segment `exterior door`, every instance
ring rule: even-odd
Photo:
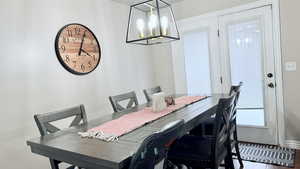
[[[263,7],[223,16],[219,17],[220,45],[220,64],[222,75],[221,75],[223,83],[222,84],[223,91],[229,91],[231,85],[238,84],[241,80],[243,83],[237,112],[238,134],[240,140],[245,141],[272,144],[277,144],[277,123],[275,83],[273,44],[272,13],[271,5]]]

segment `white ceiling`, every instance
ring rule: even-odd
[[[146,0],[112,0],[123,4],[132,5],[130,4],[141,2]],[[184,1],[182,0],[164,0],[167,2],[172,4],[173,3],[179,2],[180,1]]]

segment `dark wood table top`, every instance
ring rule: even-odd
[[[98,119],[91,120],[87,124],[76,127],[74,127],[41,137],[28,140],[27,143],[30,147],[32,152],[38,154],[60,161],[65,162],[86,168],[96,169],[103,168],[111,168],[118,169],[125,168],[129,164],[132,154],[136,152],[141,143],[146,137],[162,128],[162,127],[170,122],[181,119],[185,120],[185,125],[184,129],[186,133],[195,127],[215,113],[215,109],[219,99],[223,95],[214,95],[201,101],[192,104],[157,120],[120,137],[118,141],[112,142],[106,142],[96,139],[81,138],[78,134],[78,132],[86,131],[91,128],[95,127],[106,122],[120,117],[122,114],[134,112],[145,107],[147,105],[142,105],[130,111],[121,113],[116,113],[104,116]]]

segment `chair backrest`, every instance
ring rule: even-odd
[[[241,88],[243,84],[243,82],[240,82],[239,85],[231,86],[230,92],[229,95],[231,95],[235,93],[236,95],[234,102],[234,110],[233,110],[231,115],[230,116],[230,121],[234,121],[236,117],[236,112],[237,106],[239,99]]]
[[[130,164],[129,169],[154,169],[156,165],[162,164],[165,162],[169,148],[174,141],[183,134],[182,131],[184,123],[184,121],[183,120],[179,120],[168,124],[162,130],[151,135],[146,138],[133,156]]]
[[[234,93],[228,97],[220,99],[217,108],[216,107],[215,125],[213,133],[214,137],[215,144],[212,144],[212,149],[214,153],[213,157],[215,161],[219,164],[220,164],[225,157],[227,153],[227,147],[228,141],[229,119],[230,115],[233,110],[234,106],[234,100],[236,96],[236,94]]]
[[[63,110],[41,114],[34,115],[34,118],[40,132],[41,136],[44,136],[50,133],[54,133],[60,130],[60,129],[56,127],[52,124],[50,123],[52,122],[68,118],[73,116],[75,117],[69,126],[69,127],[78,126],[78,125],[87,123],[87,118],[85,110],[84,105],[80,105],[75,107],[65,109]]]
[[[126,110],[131,109],[137,106],[138,106],[138,102],[136,94],[133,90],[132,92],[127,93],[114,96],[110,96],[109,99],[113,108],[114,112],[121,112]],[[127,106],[125,107],[124,107],[119,103],[126,100],[128,100]]]
[[[162,87],[158,86],[157,87],[146,89],[143,90],[145,97],[148,103],[152,101],[152,96],[153,94],[162,92],[161,88]]]

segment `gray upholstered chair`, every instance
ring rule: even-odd
[[[38,114],[34,115],[34,118],[40,133],[42,137],[51,133],[54,133],[60,130],[60,129],[52,124],[50,123],[72,117],[74,117],[74,118],[69,127],[78,126],[78,125],[87,123],[87,118],[85,110],[84,105],[80,105],[75,107],[69,108],[63,110],[42,114]],[[52,159],[50,159],[50,164],[52,169],[59,169],[59,164],[62,162]],[[75,167],[76,166],[71,166],[66,169],[74,169]]]
[[[159,86],[156,87],[142,90],[144,91],[143,92],[148,103],[151,102],[152,102],[152,95],[156,93],[162,92],[161,87]]]
[[[126,110],[131,109],[139,105],[138,100],[135,92],[134,91],[114,96],[110,96],[109,99],[113,108],[114,112],[121,112]],[[124,100],[128,100],[128,102],[126,106],[125,107],[120,104],[120,102],[126,101]]]

